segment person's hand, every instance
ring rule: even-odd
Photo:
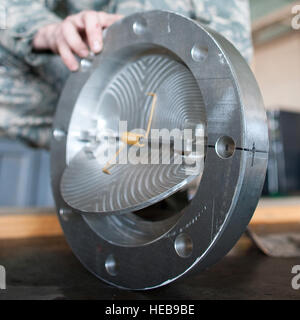
[[[79,67],[75,54],[82,58],[88,57],[89,49],[95,53],[99,53],[102,49],[103,43],[102,34],[102,30],[108,27],[123,17],[120,15],[112,14],[108,14],[104,12],[88,11],[84,11],[68,17],[62,22],[48,25],[40,29],[36,34],[33,40],[33,47],[35,51],[50,50],[60,55],[66,66],[72,71],[76,71]]]

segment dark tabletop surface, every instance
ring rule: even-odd
[[[204,272],[184,278],[166,287],[146,292],[130,292],[110,287],[96,278],[85,269],[74,256],[62,236],[54,238],[42,238],[23,240],[0,240],[0,264],[6,268],[7,278],[7,290],[0,290],[0,299],[97,299],[101,300],[136,299],[144,299],[148,300],[157,299],[251,299],[300,299],[300,291],[293,290],[291,285],[292,275],[291,270],[294,265],[300,264],[300,259],[276,259],[267,257],[250,244],[237,247],[219,263]]]

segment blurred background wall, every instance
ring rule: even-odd
[[[282,0],[250,0],[253,30],[253,40],[255,52],[252,66],[262,91],[267,109],[273,109],[300,112],[300,30],[295,30],[290,26],[293,18],[292,9],[296,4],[300,5],[300,1]],[[0,207],[54,207],[50,186],[49,169],[49,155],[46,151],[33,150],[19,143],[0,139]],[[294,173],[300,165],[300,150],[288,157],[293,159],[293,165],[286,165],[287,159],[282,158],[283,148],[282,144],[275,141],[273,147],[275,156],[270,160],[271,166],[269,173],[271,188],[275,194],[278,190],[279,178],[278,171],[285,171],[286,167],[291,168],[291,177],[295,177]],[[290,114],[285,114],[283,118],[289,118],[284,121],[288,126]],[[285,135],[285,140],[289,141],[290,133]],[[295,150],[294,146],[290,146],[291,150]]]
[[[300,188],[300,68],[300,1],[286,0],[250,0],[252,19],[252,30],[254,49],[254,55],[252,66],[262,92],[265,104],[268,111],[270,146],[269,164],[264,191],[264,195],[278,196],[299,194]]]
[[[250,0],[252,16],[252,21],[254,52],[253,69],[261,88],[267,109],[273,109],[290,110],[300,112],[300,30],[293,30],[291,23],[296,14],[292,14],[292,8],[300,4],[300,1],[286,0]]]

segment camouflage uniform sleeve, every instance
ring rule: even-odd
[[[221,0],[191,0],[193,4],[196,19],[221,34],[233,44],[241,53],[248,62],[251,60],[253,52],[251,32],[251,24],[249,2],[248,0],[227,0],[226,2]]]
[[[46,25],[60,21],[60,18],[48,9],[46,5],[46,0],[4,0],[4,6],[6,10],[7,20],[7,26],[5,30],[0,30],[0,44],[13,54],[15,56],[33,66],[37,66],[43,63],[47,57],[47,54],[41,53],[33,53],[32,43],[33,37],[40,28]]]
[[[190,16],[193,8],[192,5],[191,0],[111,0],[107,10],[111,13],[117,13],[125,15],[129,15],[137,12],[153,10],[167,10],[176,12],[186,16]]]
[[[69,14],[75,14],[81,11],[86,10],[92,10],[101,11],[106,9],[110,1],[111,0],[65,0],[67,9]]]

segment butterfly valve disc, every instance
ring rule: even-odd
[[[74,253],[86,268],[102,280],[116,287],[141,290],[163,286],[193,271],[203,270],[221,259],[234,245],[245,230],[255,210],[264,181],[268,156],[268,139],[266,117],[260,92],[252,72],[237,50],[220,35],[188,18],[171,12],[153,11],[129,16],[111,26],[106,33],[103,52],[97,56],[82,60],[80,70],[70,76],[62,93],[54,122],[51,155],[52,186],[59,218],[67,240]]]

